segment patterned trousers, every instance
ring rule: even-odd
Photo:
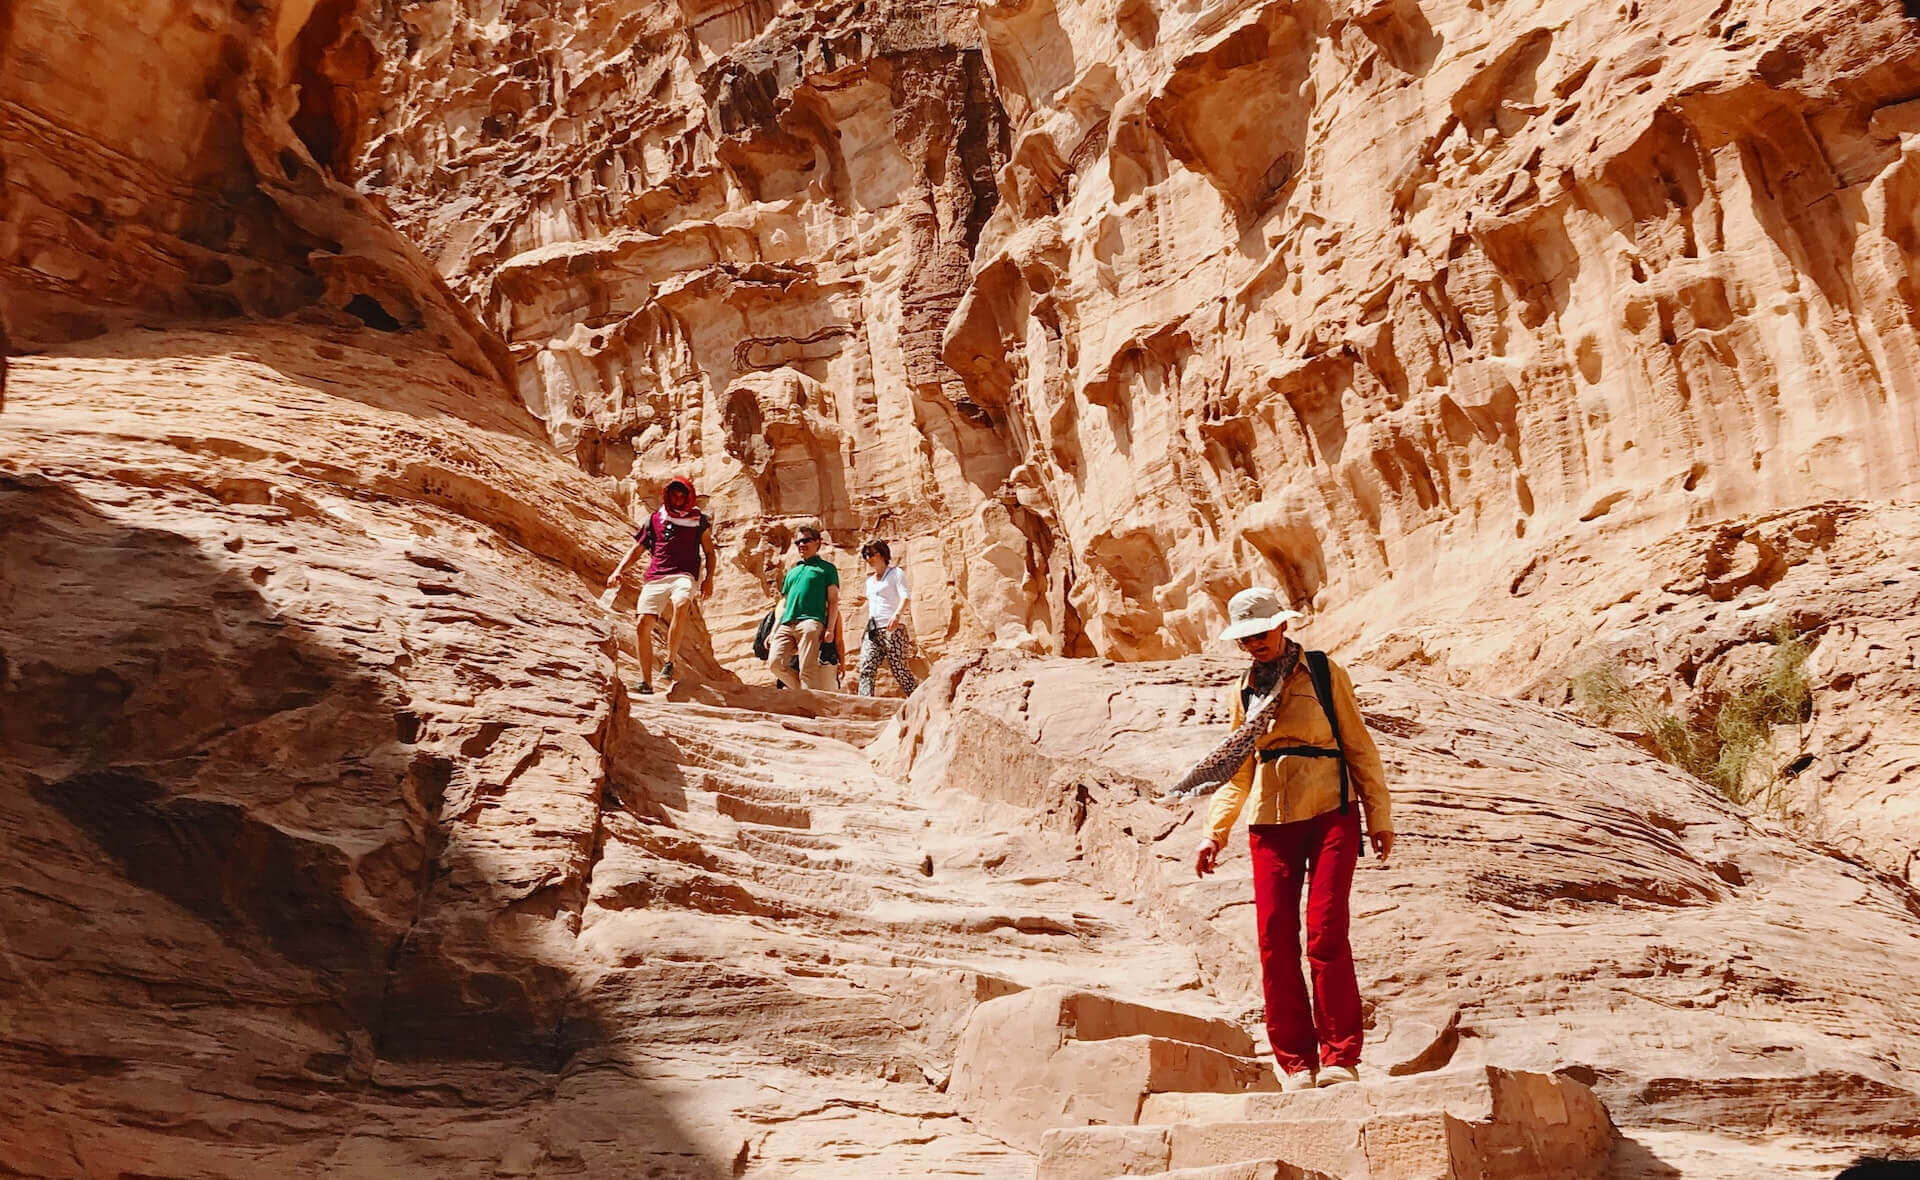
[[[875,626],[870,620],[863,640],[857,669],[858,695],[870,697],[874,695],[874,679],[883,657],[893,677],[904,693],[910,696],[918,684],[909,667],[907,656],[908,640],[904,630],[890,630]]]

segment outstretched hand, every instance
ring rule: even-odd
[[[1379,860],[1383,865],[1389,859],[1394,842],[1394,833],[1390,831],[1374,832],[1369,837],[1373,848]]]
[[[1202,842],[1195,854],[1195,871],[1197,877],[1204,877],[1214,872],[1216,867],[1221,845],[1212,839],[1207,839]]]

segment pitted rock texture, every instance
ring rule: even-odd
[[[1640,591],[1639,552],[1840,500],[1877,508],[1920,491],[1914,215],[1920,23],[1887,0],[1771,6],[1380,2],[861,4],[670,7],[640,0],[462,0],[443,6],[372,6],[359,18],[374,64],[337,82],[368,122],[335,167],[382,202],[513,354],[519,392],[562,448],[640,511],[669,471],[693,471],[723,522],[721,588],[707,610],[725,660],[740,670],[797,517],[821,513],[849,584],[863,536],[893,540],[916,587],[913,618],[932,655],[978,643],[1127,659],[1168,657],[1206,647],[1230,593],[1251,581],[1274,585],[1323,617],[1328,643],[1363,652],[1417,644],[1479,689],[1552,696],[1586,663],[1622,653],[1581,618],[1544,630],[1539,601],[1501,592],[1553,565],[1597,561],[1596,595]],[[1901,872],[1920,848],[1893,757],[1836,788],[1826,773],[1797,779],[1790,809],[1810,827],[1838,824],[1851,850]],[[1905,751],[1917,731],[1900,697],[1837,703]],[[1681,652],[1641,646],[1633,672],[1690,701]],[[1700,624],[1713,646],[1751,640],[1724,619]]]
[[[850,589],[866,571],[854,555],[867,534],[891,539],[915,587],[912,613],[930,652],[988,638],[1058,649],[1065,575],[1050,572],[1051,530],[999,489],[1014,465],[1010,442],[942,359],[943,333],[963,295],[1009,141],[970,7],[927,0],[778,8],[575,2],[554,6],[460,1],[365,21],[381,64],[362,104],[379,114],[351,168],[514,351],[520,394],[562,449],[645,512],[669,472],[691,472],[722,527],[719,590],[707,612],[728,658],[744,663],[747,640],[778,581],[795,521],[818,515]]]
[[[0,15],[0,321],[0,342],[31,351],[130,326],[329,309],[384,330],[422,334],[434,350],[496,380],[509,369],[505,349],[448,290],[415,247],[394,230],[369,198],[342,181],[337,164],[349,154],[363,121],[350,101],[329,101],[330,77],[369,68],[368,42],[354,27],[355,5],[339,0],[289,0],[237,6],[206,0],[139,0],[126,4],[70,4],[54,0],[20,0]]]
[[[384,103],[350,167],[514,346],[526,401],[591,471],[654,480],[676,463],[697,466],[741,522],[821,509],[836,528],[931,540],[928,529],[993,504],[1034,541],[1000,566],[1015,595],[968,594],[950,633],[972,639],[1019,627],[1061,650],[1166,655],[1204,644],[1232,584],[1255,568],[1305,602],[1391,617],[1415,584],[1453,580],[1463,547],[1482,565],[1513,564],[1606,514],[1651,538],[1672,527],[1847,495],[1912,495],[1919,443],[1911,368],[1908,98],[1920,76],[1914,24],[1895,4],[1792,5],[1752,15],[1704,3],[1616,13],[1614,5],[1259,4],[1063,6],[1044,0],[966,10],[931,4],[690,9],[578,0],[555,9],[478,0],[369,20]],[[767,477],[840,454],[815,484]],[[960,582],[971,555],[919,555]]]

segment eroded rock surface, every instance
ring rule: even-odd
[[[1565,1074],[1592,1086],[1624,1133],[1686,1131],[1650,1150],[1742,1160],[1743,1144],[1806,1132],[1811,1157],[1883,1135],[1902,1143],[1919,1134],[1910,1072],[1920,1035],[1904,997],[1920,954],[1920,904],[1903,882],[1808,847],[1781,824],[1743,812],[1624,741],[1588,728],[1566,714],[1391,675],[1359,674],[1357,684],[1395,794],[1399,842],[1390,865],[1363,860],[1354,892],[1354,943],[1370,1030],[1364,1063],[1375,1075],[1404,1076],[1471,1064]],[[918,785],[952,787],[1038,809],[1034,822],[1073,843],[1078,872],[1135,901],[1156,929],[1196,951],[1221,997],[1258,1019],[1258,962],[1243,836],[1237,834],[1216,877],[1197,881],[1190,865],[1204,811],[1169,809],[1149,797],[1217,741],[1226,718],[1230,666],[1201,660],[1133,665],[989,655],[950,664],[909,703],[898,737],[875,748],[878,764]]]
[[[771,1176],[844,1173],[1025,1175],[1031,1157],[972,1128],[942,1091],[960,1029],[978,1002],[1025,988],[1100,979],[1121,997],[1225,1021],[1190,950],[1145,929],[1129,905],[1070,875],[1024,815],[961,796],[920,799],[863,755],[895,705],[819,696],[780,698],[781,713],[626,696],[634,668],[594,598],[624,534],[616,508],[589,478],[553,454],[529,418],[451,363],[367,329],[255,327],[116,335],[16,362],[0,444],[0,808],[10,837],[0,855],[0,1062],[0,1158],[23,1175],[390,1175],[396,1171]],[[693,667],[691,696],[762,701],[720,670]]]
[[[1357,910],[1376,1076],[1554,1075],[1593,1087],[1622,1129],[1622,1174],[1785,1174],[1866,1146],[1912,1147],[1920,909],[1895,874],[1913,865],[1914,317],[1915,26],[1901,6],[1350,3],[661,5],[653,0],[22,3],[0,6],[0,351],[8,352],[0,445],[0,1160],[25,1175],[1030,1174],[1033,1126],[996,1125],[990,1016],[1074,988],[1142,1014],[1144,1033],[1035,1043],[1068,1087],[1105,1051],[1111,1104],[1202,1126],[1156,1087],[1243,1082],[1256,1002],[1245,860],[1203,883],[1185,869],[1194,818],[1144,797],[1219,735],[1227,665],[955,659],[909,707],[764,691],[734,678],[797,517],[824,515],[843,558],[869,532],[900,541],[933,654],[982,645],[1133,659],[1193,652],[1250,576],[1315,609],[1314,639],[1400,671],[1360,675],[1401,802],[1402,848],[1362,873]],[[1597,657],[1707,706],[1784,624],[1811,635],[1816,693],[1787,791],[1797,830],[1736,808],[1563,712],[1565,676]],[[723,572],[671,702],[628,698],[630,630],[593,606],[640,492],[685,468],[722,521]],[[1221,1033],[1199,1058],[1153,1043],[1196,1020]],[[1307,1175],[1264,1154],[1224,1174]],[[1153,1132],[1117,1133],[1151,1163]]]
[[[365,120],[332,157],[338,174],[379,197],[475,313],[510,344],[520,396],[583,467],[644,498],[671,470],[692,470],[726,525],[713,631],[737,668],[797,517],[821,512],[851,582],[858,539],[880,533],[898,543],[917,589],[914,618],[933,655],[977,643],[1121,658],[1164,658],[1204,647],[1231,592],[1254,578],[1325,617],[1327,640],[1361,652],[1420,645],[1475,686],[1503,694],[1564,679],[1622,646],[1508,588],[1570,566],[1612,601],[1645,588],[1645,553],[1842,500],[1867,511],[1915,493],[1920,450],[1913,319],[1917,22],[1891,2],[1777,6],[1388,2],[958,5],[931,0],[779,6],[461,2],[368,11],[316,59],[336,101]],[[1903,697],[1870,682],[1824,707],[1871,724],[1902,752],[1862,761],[1820,734],[1819,770],[1795,782],[1790,811],[1896,872],[1919,850],[1903,766],[1916,729]],[[1661,641],[1630,670],[1687,699],[1683,652]],[[1890,601],[1854,617],[1871,629],[1905,620]],[[1749,641],[1724,620],[1701,625],[1715,647]]]

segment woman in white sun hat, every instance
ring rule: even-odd
[[[1210,875],[1243,808],[1252,805],[1248,826],[1268,1031],[1284,1090],[1355,1081],[1362,1047],[1361,1007],[1349,935],[1349,894],[1361,845],[1361,811],[1372,845],[1383,863],[1393,848],[1391,808],[1379,754],[1358,709],[1351,681],[1323,652],[1306,652],[1286,635],[1287,623],[1305,616],[1286,607],[1276,590],[1254,587],[1233,596],[1223,639],[1237,641],[1253,662],[1235,687],[1232,736],[1172,789],[1177,798],[1218,783],[1194,863],[1197,875]],[[1311,1001],[1300,967],[1300,902],[1306,892],[1306,949],[1313,980]]]

